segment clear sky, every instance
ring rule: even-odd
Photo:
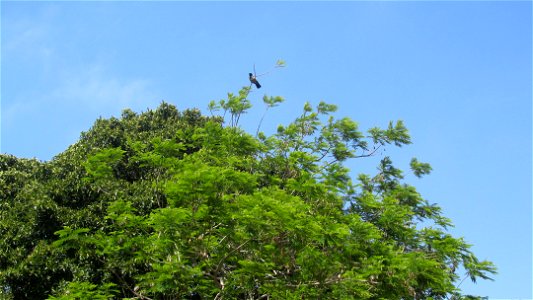
[[[497,299],[532,299],[532,121],[532,2],[422,2],[104,2],[11,2],[1,1],[1,153],[48,160],[76,141],[80,133],[89,129],[97,117],[118,116],[125,107],[138,112],[157,107],[163,99],[181,109],[197,107],[207,113],[207,104],[249,84],[247,76],[255,64],[258,73],[269,71],[278,59],[284,59],[288,66],[259,78],[263,88],[252,93],[250,99],[257,104],[240,122],[253,134],[264,109],[260,99],[264,94],[284,96],[286,102],[268,113],[262,127],[267,133],[297,116],[306,100],[316,104],[322,100],[339,106],[338,117],[348,116],[359,122],[361,129],[387,125],[389,120],[403,120],[411,133],[413,144],[399,149],[390,148],[374,157],[350,162],[353,173],[374,173],[378,160],[388,154],[399,168],[407,169],[411,156],[432,164],[435,172],[421,179],[406,177],[429,201],[438,203],[455,224],[453,235],[465,237],[479,258],[492,260],[500,270],[494,281],[466,282],[461,286],[465,292]]]

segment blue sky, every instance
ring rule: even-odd
[[[432,164],[435,172],[422,179],[406,177],[428,200],[439,204],[456,225],[452,232],[470,242],[479,258],[492,260],[500,270],[494,281],[464,282],[461,286],[465,292],[497,299],[532,299],[532,171],[532,7],[531,2],[292,2],[10,2],[1,1],[1,153],[48,160],[76,141],[80,133],[89,129],[96,118],[118,116],[124,107],[139,112],[156,107],[163,99],[182,109],[197,107],[207,113],[207,102],[224,98],[227,92],[236,92],[248,83],[247,75],[255,65],[258,73],[269,71],[278,59],[285,59],[287,66],[260,78],[263,88],[252,93],[250,99],[257,104],[241,121],[244,128],[254,133],[263,110],[260,100],[264,94],[284,96],[287,102],[268,112],[262,127],[267,133],[297,116],[306,101],[316,104],[322,100],[339,106],[338,117],[348,116],[357,121],[362,129],[387,125],[389,120],[403,120],[411,133],[413,144],[400,149],[388,148],[374,157],[349,162],[353,173],[374,173],[378,160],[388,154],[399,168],[407,169],[411,156]]]

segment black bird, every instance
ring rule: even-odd
[[[249,79],[251,83],[255,84],[255,85],[258,89],[262,87],[261,86],[259,82],[257,80],[255,76],[251,73],[249,73]]]

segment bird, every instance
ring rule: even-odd
[[[257,81],[256,76],[255,76],[251,73],[249,73],[249,79],[252,84],[256,84],[255,85],[258,89],[262,87],[261,86],[259,82]]]

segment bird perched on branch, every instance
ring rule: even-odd
[[[249,73],[249,79],[252,84],[256,84],[255,85],[258,89],[262,87],[261,86],[259,82],[257,81],[256,76],[255,76],[251,73]]]

